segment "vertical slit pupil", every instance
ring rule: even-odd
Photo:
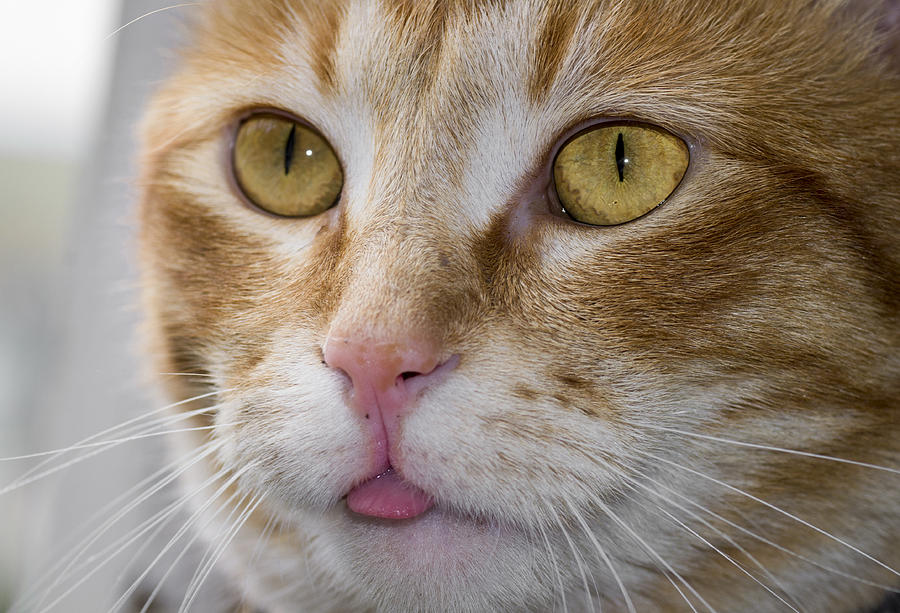
[[[284,175],[288,174],[291,166],[294,154],[296,125],[292,125],[285,145],[284,158]]]
[[[624,169],[626,162],[624,141],[623,134],[620,132],[617,139],[615,150],[616,163],[618,172],[619,181],[624,182]]]

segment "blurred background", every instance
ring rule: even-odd
[[[154,0],[97,0],[34,2],[3,0],[0,27],[0,106],[0,383],[0,559],[0,611],[5,611],[46,573],[48,567],[77,542],[71,538],[100,507],[129,488],[158,463],[163,451],[154,441],[112,447],[33,483],[11,487],[46,457],[26,459],[9,458],[67,446],[161,404],[143,384],[136,354],[136,280],[133,242],[135,127],[149,94],[174,64],[173,50],[196,3],[178,4]],[[87,580],[49,609],[63,611],[105,611],[113,601],[111,585],[122,582],[123,562],[100,566],[101,555],[77,573]],[[48,468],[85,455],[83,451],[51,459]],[[18,604],[14,610],[44,610],[57,594],[39,606]],[[125,530],[127,526],[107,531],[109,539]]]
[[[106,36],[114,30],[120,11],[117,0],[97,0],[76,3],[56,2],[50,11],[46,3],[3,1],[4,20],[0,20],[0,78],[5,93],[0,98],[0,458],[35,451],[39,391],[47,379],[53,354],[60,349],[61,321],[59,287],[68,225],[73,213],[77,189],[89,157],[89,147],[106,101],[113,56],[113,39]],[[27,512],[22,491],[0,497],[0,611],[8,607],[13,589],[23,570],[23,525]],[[6,485],[20,473],[20,463],[0,463],[0,483]]]

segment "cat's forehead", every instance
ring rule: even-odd
[[[792,88],[791,105],[803,99],[797,89],[834,60],[819,42],[830,33],[827,26],[837,3],[779,2],[764,0],[736,3],[725,12],[695,1],[509,2],[361,0],[331,3],[272,0],[250,3],[227,0],[209,4],[187,59],[197,81],[177,84],[181,97],[193,93],[203,109],[271,104],[302,116],[324,130],[347,131],[389,150],[392,157],[430,152],[446,161],[448,180],[462,171],[441,149],[469,150],[482,133],[518,131],[528,137],[554,138],[568,126],[590,117],[629,117],[653,122],[682,135],[701,124],[707,138],[727,143],[748,120],[764,121],[768,112],[773,124],[782,120],[786,87]]]
[[[669,35],[661,28],[629,32],[630,50],[622,47],[621,32],[652,15],[620,6],[537,2],[484,3],[363,1],[342,3],[300,3],[275,0],[263,3],[220,3],[212,5],[206,32],[198,38],[199,57],[221,59],[216,70],[227,73],[230,107],[271,107],[290,112],[313,124],[332,142],[345,167],[348,191],[356,196],[348,206],[357,220],[368,206],[373,211],[389,206],[428,208],[433,200],[458,213],[452,219],[485,227],[496,205],[510,198],[545,161],[548,151],[566,130],[591,117],[636,117],[676,128],[685,104],[660,104],[660,97],[685,96],[684,88],[655,86],[665,82],[664,67],[652,67],[647,60]],[[653,70],[664,75],[652,81],[646,77]],[[647,87],[657,87],[653,95],[646,94]],[[470,215],[458,215],[464,207]]]
[[[167,84],[147,122],[147,141],[167,149],[194,139],[207,140],[250,109],[272,108],[291,113],[315,126],[331,142],[345,169],[347,193],[357,196],[346,206],[358,221],[366,210],[418,206],[425,210],[438,201],[454,221],[484,228],[493,212],[545,164],[548,153],[572,128],[592,119],[631,119],[656,124],[690,141],[693,136],[732,157],[784,155],[798,165],[812,150],[803,135],[816,125],[830,122],[836,130],[846,121],[838,105],[822,105],[824,97],[836,95],[823,76],[840,72],[850,79],[864,55],[848,58],[820,43],[832,34],[829,24],[839,2],[817,3],[754,0],[713,11],[712,4],[684,0],[584,2],[407,2],[368,0],[329,3],[272,0],[250,3],[227,0],[208,4],[180,74]],[[456,215],[463,205],[470,215]]]

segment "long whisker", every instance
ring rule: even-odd
[[[184,598],[181,604],[183,606],[193,592],[195,587],[199,583],[199,578],[204,571],[209,561],[214,558],[221,541],[217,543],[215,539],[210,538],[203,557],[196,567],[189,583],[186,589]],[[233,526],[232,519],[237,512],[241,505],[250,498],[251,492],[236,492],[242,495],[240,498],[231,508],[227,515],[221,523],[226,527],[224,531],[226,534],[230,532],[230,528]],[[229,505],[223,505],[221,510],[223,510]]]
[[[192,6],[201,6],[201,3],[194,2],[190,3],[184,3],[168,6],[153,10],[143,14],[138,17],[131,20],[118,28],[106,36],[105,40],[112,38],[122,30],[143,19],[154,14],[178,8]]]
[[[248,568],[255,568],[270,540],[276,526],[279,522],[275,514],[270,514],[268,519],[258,537],[253,551],[247,564]],[[244,578],[244,588],[240,593],[245,594],[249,592],[247,588],[249,579],[249,573]]]
[[[796,613],[800,613],[797,609],[748,571],[740,564],[718,548],[712,543],[701,535],[678,519],[659,505],[655,505],[657,509],[667,516],[670,520],[700,540],[711,549],[723,557],[763,588],[769,593]]]
[[[593,499],[600,509],[618,524],[624,528],[644,549],[660,563],[664,566],[666,570],[674,576],[710,611],[715,613],[715,609],[709,605],[697,591],[667,562],[632,528],[622,520],[604,503],[595,495]],[[663,573],[689,606],[694,613],[698,613],[693,604],[671,578],[668,574]]]
[[[556,576],[560,592],[561,602],[564,613],[568,611],[566,600],[565,589],[561,574],[559,569],[558,562],[554,553],[548,537],[544,528],[541,522],[537,522],[537,527],[546,546],[547,551],[550,557],[552,565],[555,571]]]
[[[219,547],[214,557],[209,560],[200,577],[189,593],[179,610],[179,613],[185,613],[193,602],[203,584],[221,557],[228,546],[264,498],[264,494],[258,494],[250,500],[245,509],[235,522],[231,529],[227,532],[225,538]]]
[[[110,445],[116,445],[127,442],[160,436],[173,433],[207,430],[224,426],[238,425],[243,422],[232,422],[224,424],[217,424],[210,426],[197,427],[174,430],[166,430],[114,439],[112,439],[68,447],[63,450],[59,450],[40,452],[19,456],[4,458],[0,458],[0,461],[20,460],[29,459],[51,455],[57,455],[63,452],[67,452],[100,447]],[[4,493],[0,490],[0,494]]]
[[[584,532],[594,546],[606,565],[610,569],[611,573],[623,596],[627,608],[630,613],[637,613],[626,589],[611,560],[603,548],[597,540],[593,532],[588,526],[582,515],[578,510],[571,502],[567,500],[567,506],[572,514],[580,524]]]
[[[736,487],[698,471],[669,460],[644,451],[638,451],[640,454],[670,465],[681,470],[689,472],[751,499],[813,530],[842,545],[875,563],[900,578],[900,572],[892,568],[869,554],[824,530],[797,516]]]
[[[111,608],[110,611],[114,611],[125,602],[159,561],[181,538],[197,521],[212,504],[252,466],[248,465],[235,473],[218,488],[201,507],[194,512],[156,556],[147,566],[145,570],[138,576]],[[204,525],[208,525],[221,510],[228,506],[233,499],[237,496],[239,492],[235,492],[221,505],[220,509],[211,516]],[[175,563],[187,552],[187,546],[179,555],[166,574],[167,577]],[[188,544],[188,548],[203,531],[199,529]],[[157,586],[162,585],[162,579]],[[156,590],[154,590],[154,598]]]
[[[809,564],[833,574],[893,593],[900,593],[900,589],[868,580],[825,565],[793,551],[742,526],[692,500],[681,493],[646,475],[642,477],[660,488],[670,493],[718,520],[747,535],[775,549]]]
[[[181,429],[167,430],[104,442],[103,446],[73,459],[26,478],[21,478],[8,485],[0,490],[0,496],[56,473],[104,452],[131,441],[148,438],[161,436],[184,432],[211,430],[225,426],[233,426],[241,422],[232,422],[227,424],[203,426]]]
[[[139,613],[147,613],[169,575],[173,572],[179,562],[201,536],[206,528],[225,507],[231,503],[234,498],[239,494],[235,491],[221,506],[203,525],[194,531],[194,535],[185,545],[162,576],[156,583],[153,590],[147,598],[142,607]]]
[[[82,446],[104,436],[108,435],[132,425],[147,420],[161,418],[153,416],[160,414],[164,414],[173,409],[188,403],[208,398],[232,390],[226,389],[209,392],[167,405],[130,419],[89,436],[75,443],[71,446],[48,452],[40,452],[40,454],[29,454],[29,456],[19,456],[2,459],[7,460],[25,459],[30,456],[37,457],[48,453],[52,455],[60,455],[67,452],[73,447]],[[198,414],[208,411],[213,410],[212,406],[206,408],[181,414],[181,415]],[[33,467],[29,472],[36,471],[46,465],[51,458]],[[162,419],[172,418],[164,415]],[[30,474],[26,473],[23,477]]]
[[[179,499],[160,511],[137,527],[96,554],[89,560],[73,570],[80,570],[97,559],[101,561],[90,569],[72,586],[42,610],[46,611],[50,610],[105,565],[130,546],[138,539],[174,514],[194,496],[224,475],[225,471],[219,471],[209,478],[195,491],[184,495]]]
[[[780,447],[735,440],[721,437],[685,431],[673,428],[655,425],[642,422],[636,426],[697,438],[744,447],[777,452],[858,466],[900,475],[900,469],[893,468],[849,459]]]
[[[593,607],[592,598],[581,556],[576,547],[560,517],[551,504],[541,498],[541,503],[552,515],[555,522],[559,528],[571,551],[572,551],[577,568],[582,581],[588,603],[592,609]]]
[[[163,376],[181,376],[188,377],[207,378],[214,379],[215,375],[209,373],[195,372],[159,372],[158,375]]]
[[[626,479],[633,485],[641,488],[657,498],[689,515],[717,534],[742,553],[762,571],[768,579],[786,594],[789,594],[786,589],[771,572],[766,569],[755,557],[728,535],[697,514],[637,480],[622,473],[622,477]],[[769,587],[761,583],[755,576],[738,564],[740,569],[747,574],[768,591],[772,592],[780,601],[781,597],[773,592]],[[640,475],[645,479],[654,483],[658,483],[645,475]],[[723,553],[722,555],[734,563],[737,564]],[[793,606],[786,602],[784,603],[796,611]]]
[[[180,458],[139,483],[112,501],[85,522],[82,527],[88,526],[107,514],[111,509],[117,509],[116,513],[94,529],[79,542],[66,548],[71,553],[63,557],[44,573],[17,601],[17,605],[27,602],[36,597],[36,592],[53,577],[55,582],[42,591],[46,593],[52,592],[62,579],[67,576],[73,566],[90,547],[97,540],[123,517],[203,459],[218,450],[224,443],[211,441],[194,450],[185,458]],[[153,486],[146,490],[147,486],[155,482]],[[136,492],[141,492],[140,496],[134,497]],[[131,501],[122,508],[126,500]]]

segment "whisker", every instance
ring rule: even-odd
[[[636,451],[641,454],[685,471],[689,472],[751,499],[813,530],[842,545],[875,563],[900,578],[900,572],[894,569],[867,553],[841,539],[801,518],[772,504],[738,488],[708,475],[677,463],[644,451]]]
[[[137,435],[116,439],[112,439],[68,447],[63,450],[57,450],[41,452],[18,456],[4,458],[0,458],[0,461],[6,461],[30,459],[52,455],[57,455],[63,452],[67,452],[100,447],[108,445],[117,445],[122,443],[174,433],[205,430],[226,426],[239,425],[244,422],[232,422],[223,424],[217,424],[210,426],[197,427],[175,430],[167,430]],[[0,494],[4,493],[0,490]]]
[[[198,583],[200,575],[202,574],[208,563],[215,555],[222,541],[217,543],[215,539],[210,538],[203,556],[197,565],[186,589],[184,598],[181,604],[183,606],[189,595],[193,593],[194,588]],[[238,510],[243,503],[251,496],[251,492],[235,492],[241,495],[237,503],[230,507],[230,510],[222,522],[222,525],[226,527],[224,531],[226,535],[230,532],[231,525],[233,527],[232,519],[237,512],[240,517]],[[227,505],[223,505],[220,510],[224,510]]]
[[[125,428],[134,424],[149,419],[155,415],[167,412],[179,406],[192,402],[205,399],[221,393],[231,391],[231,389],[225,389],[202,394],[155,409],[149,412],[135,417],[116,425],[89,436],[73,444],[73,446],[78,446],[86,444],[99,438]],[[204,409],[187,412],[181,415],[199,414],[205,411],[209,411],[213,407],[209,407]],[[48,453],[60,455],[68,451],[72,447],[66,447]],[[30,470],[35,471],[46,465],[49,460],[44,461]],[[19,457],[12,457],[11,460],[19,459]],[[168,419],[172,416],[166,417],[165,416],[161,419]]]
[[[267,547],[276,526],[279,522],[275,514],[271,514],[258,538],[248,563],[248,568],[256,568],[256,565],[261,558],[264,550]],[[242,604],[243,602],[243,595],[248,593],[249,574],[244,576],[244,588],[241,592],[242,596]]]
[[[900,469],[892,468],[875,464],[827,455],[761,444],[753,443],[704,434],[690,432],[672,428],[650,424],[642,423],[634,425],[643,428],[647,428],[687,436],[744,447],[777,452],[858,466],[900,475]]]
[[[173,572],[177,565],[203,533],[203,531],[214,519],[239,493],[235,492],[221,506],[204,524],[203,526],[194,531],[194,535],[192,537],[181,550],[167,570],[157,582],[152,591],[145,601],[139,613],[147,613],[169,575]],[[273,515],[266,527],[268,527],[274,517]]]
[[[775,549],[809,564],[833,574],[893,593],[900,593],[900,588],[893,587],[868,580],[822,564],[791,550],[760,535],[734,522],[696,502],[660,482],[645,475],[644,479],[682,499],[682,500],[741,532]]]
[[[537,527],[546,546],[547,551],[550,557],[553,568],[554,568],[560,592],[561,601],[564,613],[568,611],[566,600],[564,583],[559,569],[558,562],[554,553],[548,537],[544,528],[541,522],[537,522]]]
[[[801,613],[798,610],[752,574],[732,558],[723,552],[708,540],[678,519],[659,505],[655,505],[657,509],[667,516],[673,522],[696,537],[714,551],[723,557],[763,588],[769,593],[796,613]]]
[[[235,473],[213,493],[201,507],[194,511],[176,533],[126,590],[111,608],[110,612],[115,610],[126,601],[160,560],[181,538],[193,526],[206,510],[210,506],[252,466],[248,465]],[[188,550],[190,546],[202,533],[202,528],[194,533],[194,535],[167,571],[162,580],[160,580],[151,596],[154,597],[165,579],[180,559]],[[219,509],[205,522],[203,527],[208,526],[220,512],[229,505],[239,492],[234,492],[229,498],[224,501]]]
[[[139,613],[147,613],[170,575],[197,540],[201,537],[203,528],[209,524],[204,524],[204,526],[197,529],[178,554],[163,575],[156,581],[152,591],[145,600]],[[124,596],[126,600],[133,592],[129,587],[129,591]],[[155,561],[148,566],[148,570],[153,568]],[[134,588],[135,590],[140,584],[135,581]],[[213,518],[218,514],[218,510],[213,516]],[[172,541],[174,545],[175,538],[173,537]],[[231,502],[231,497],[226,503]]]
[[[215,375],[209,373],[205,373],[179,372],[160,372],[156,375],[165,376],[182,376],[186,377],[209,378],[215,378]]]
[[[104,442],[102,447],[39,473],[26,478],[21,478],[8,485],[0,490],[0,496],[56,473],[123,444],[131,441],[183,432],[193,431],[212,430],[224,426],[236,425],[241,422],[232,422],[227,424],[195,427],[191,428],[162,431]]]
[[[596,495],[593,499],[600,509],[618,524],[624,528],[642,547],[664,566],[667,571],[673,575],[710,611],[715,613],[715,609],[709,605],[695,589],[667,562],[632,528],[622,520],[604,503]],[[663,573],[676,590],[690,607],[694,613],[698,613],[693,604],[676,584],[668,574]]]
[[[611,560],[603,548],[597,540],[593,532],[588,526],[582,515],[578,510],[568,499],[566,502],[570,511],[580,524],[584,532],[597,550],[604,562],[610,570],[612,575],[622,594],[627,608],[630,613],[637,613],[626,589]]]
[[[88,571],[72,586],[42,610],[46,611],[51,609],[81,585],[101,568],[130,546],[138,539],[154,528],[161,522],[171,518],[191,498],[217,480],[224,476],[224,471],[218,471],[193,492],[184,495],[179,499],[118,539],[73,570],[80,570],[97,559],[102,560]]]
[[[194,6],[202,6],[201,3],[194,2],[190,3],[184,3],[168,6],[153,10],[143,14],[138,17],[131,20],[118,28],[106,36],[105,40],[108,40],[124,29],[145,18],[154,14],[183,7]]]
[[[774,575],[770,572],[751,554],[743,547],[728,535],[694,512],[675,502],[641,482],[622,473],[623,478],[627,479],[633,486],[639,487],[668,504],[673,506],[686,513],[709,529],[716,533],[739,551],[758,567],[763,574],[788,596],[788,591],[778,580]],[[658,485],[658,482],[645,475],[641,475],[641,477]],[[769,591],[772,590],[760,582],[755,576],[751,575],[752,578]],[[750,573],[741,567],[744,572],[749,574]],[[712,512],[704,508],[707,512],[712,513]],[[781,599],[776,593],[775,596]],[[789,603],[785,603],[792,607]]]
[[[118,509],[116,513],[94,529],[78,543],[67,546],[66,550],[72,552],[63,557],[51,567],[17,600],[17,604],[27,602],[35,598],[37,593],[51,578],[55,578],[54,583],[43,591],[52,592],[60,580],[69,573],[72,567],[96,540],[132,510],[150,498],[157,492],[172,482],[198,462],[219,449],[224,443],[210,441],[188,454],[187,458],[180,458],[142,481],[112,501],[82,524],[82,529],[101,518],[113,509]],[[145,487],[162,477],[149,491]],[[123,509],[121,505],[128,499],[132,500]],[[132,499],[136,492],[142,492],[139,497]],[[176,468],[180,469],[172,472]]]
[[[225,540],[220,544],[213,558],[208,561],[199,579],[193,587],[189,589],[189,598],[186,594],[186,601],[183,601],[178,613],[185,613],[190,607],[203,584],[221,557],[228,546],[264,498],[264,494],[257,494],[250,501],[245,509],[235,522],[225,536]]]
[[[593,601],[585,572],[582,558],[564,525],[560,517],[552,505],[541,497],[541,503],[553,516],[555,522],[559,528],[571,551],[572,551],[577,568],[583,584],[588,605],[593,609]],[[595,584],[595,592],[597,590]]]

